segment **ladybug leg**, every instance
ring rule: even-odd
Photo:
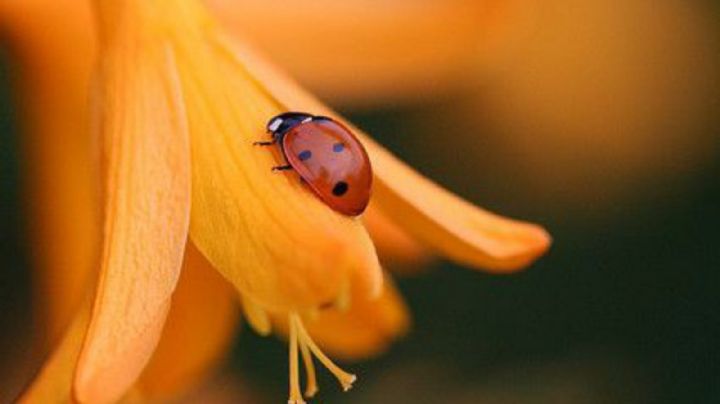
[[[290,165],[284,165],[280,166],[276,166],[272,168],[272,171],[281,171],[292,170],[292,166]]]
[[[267,146],[274,145],[276,141],[274,140],[270,141],[257,141],[253,143],[253,145],[260,146]]]

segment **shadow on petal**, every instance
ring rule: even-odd
[[[423,272],[435,260],[435,256],[431,250],[416,239],[396,222],[392,220],[378,207],[377,202],[371,202],[363,217],[363,221],[376,247],[381,262],[385,268],[395,274],[401,274],[408,275]]]
[[[158,346],[138,382],[138,388],[147,399],[165,401],[195,388],[219,366],[233,341],[239,321],[239,307],[237,303],[237,292],[207,261],[192,244],[188,242],[182,271],[178,285],[172,298],[172,305]]]

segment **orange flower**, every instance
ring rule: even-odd
[[[528,28],[523,15],[536,8],[536,1],[500,0],[440,0],[418,1],[386,0],[382,2],[363,0],[279,0],[245,1],[240,8],[235,0],[207,0],[208,4],[229,29],[249,39],[301,81],[323,97],[346,104],[374,106],[418,101],[419,97],[446,97],[451,94],[472,92],[489,66],[507,50],[520,30]],[[287,29],[299,23],[303,29]],[[295,46],[299,44],[312,44],[312,46]]]
[[[299,359],[301,355],[308,377],[307,396],[317,392],[313,356],[332,372],[347,390],[356,377],[340,369],[320,350],[322,345],[344,356],[362,356],[376,351],[408,326],[407,315],[397,294],[383,277],[375,250],[362,220],[342,216],[327,208],[292,177],[269,172],[277,156],[252,147],[270,116],[291,109],[337,116],[275,70],[248,47],[225,36],[198,2],[186,0],[99,0],[97,4],[100,35],[98,76],[91,108],[102,144],[103,224],[98,284],[91,310],[89,298],[58,347],[22,400],[30,403],[68,399],[71,394],[80,402],[114,402],[124,397],[156,397],[185,385],[218,357],[233,327],[233,290],[221,279],[213,280],[211,266],[220,272],[239,294],[247,319],[259,333],[270,333],[273,321],[288,331],[290,351],[290,402],[303,402],[299,381]],[[371,157],[375,175],[374,199],[368,216],[376,214],[435,252],[470,266],[505,272],[525,266],[548,249],[549,237],[541,227],[502,218],[478,209],[416,173],[355,128]],[[348,329],[379,320],[367,335],[349,335]],[[180,356],[176,346],[191,347],[192,352]]]

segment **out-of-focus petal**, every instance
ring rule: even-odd
[[[373,198],[386,215],[417,238],[443,255],[463,264],[496,272],[507,272],[519,269],[527,265],[546,251],[551,242],[549,234],[541,226],[504,218],[481,209],[454,195],[416,172],[360,131],[355,129],[370,155],[375,175]],[[234,56],[248,68],[257,80],[288,110],[302,110],[341,118],[295,84],[250,48],[239,42],[223,41],[232,48]]]
[[[199,383],[211,374],[231,345],[239,319],[239,310],[236,291],[207,261],[192,244],[188,243],[183,268],[178,285],[172,299],[172,304],[160,342],[152,358],[138,382],[138,387],[149,400],[165,401],[197,387]]]
[[[194,404],[198,403],[207,404],[235,404],[240,403],[247,404],[264,402],[267,398],[261,392],[257,392],[251,387],[253,382],[246,379],[244,375],[233,372],[225,372],[204,384],[201,388],[183,397],[183,398],[174,402],[177,404]]]
[[[192,245],[188,244],[180,280],[172,299],[172,305],[160,342],[150,362],[136,385],[123,395],[123,401],[128,403],[167,400],[185,392],[194,387],[217,365],[230,344],[239,319],[236,292],[207,262]],[[71,402],[71,391],[73,375],[90,317],[92,300],[87,298],[65,335],[36,377],[20,398],[22,404],[63,403]]]
[[[72,398],[72,389],[73,375],[90,319],[92,305],[92,301],[88,296],[84,301],[59,342],[34,379],[17,400],[19,404],[62,404],[74,402]],[[131,404],[145,401],[138,388],[130,388],[118,402]]]
[[[105,41],[101,44],[99,74],[100,136],[103,142],[104,224],[100,279],[88,331],[78,363],[74,384],[75,398],[81,402],[101,403],[116,401],[131,386],[147,363],[158,342],[180,271],[189,226],[190,194],[189,146],[186,119],[172,52],[166,44],[153,38],[159,28],[152,23],[146,14],[110,3],[113,8],[112,25],[104,27]],[[101,16],[106,12],[100,2]]]
[[[353,297],[347,309],[332,307],[321,310],[315,314],[306,316],[304,323],[308,331],[316,342],[333,356],[353,360],[368,358],[386,351],[392,342],[406,333],[410,324],[410,314],[400,294],[390,278],[386,276],[382,293],[377,299],[371,300]],[[287,336],[287,321],[285,316],[273,315],[273,323],[277,331]]]
[[[34,269],[33,280],[36,306],[47,334],[45,343],[50,347],[57,343],[79,306],[86,287],[91,282],[97,244],[97,199],[95,192],[97,181],[90,137],[87,132],[87,90],[94,51],[95,39],[91,22],[90,2],[82,0],[0,0],[0,36],[6,37],[9,50],[18,66],[14,71],[17,76],[17,95],[23,157],[20,161],[27,194],[22,209],[27,213],[30,255]]]
[[[377,202],[371,202],[363,217],[363,221],[375,244],[381,262],[386,269],[398,274],[411,274],[420,272],[430,264],[434,257],[430,249],[424,246],[415,239],[405,230],[392,220],[378,207]]]
[[[349,359],[360,359],[377,355],[385,351],[391,343],[406,333],[410,325],[410,317],[409,312],[400,294],[391,281],[386,278],[383,291],[380,297],[374,300],[356,299],[352,301],[349,308],[344,311],[337,308],[331,308],[321,311],[316,319],[309,319],[306,325],[315,340],[329,352],[339,357]]]
[[[437,119],[459,123],[456,134],[462,147],[477,151],[484,144],[499,144],[502,154],[487,162],[477,157],[463,164],[465,170],[513,171],[513,189],[503,197],[530,200],[539,189],[545,194],[536,199],[541,210],[563,216],[572,211],[574,223],[599,223],[611,219],[616,213],[614,207],[638,203],[652,203],[670,198],[676,188],[668,185],[686,183],[717,164],[720,86],[720,52],[717,2],[670,0],[660,1],[542,0],[522,3],[536,3],[537,12],[531,33],[518,40],[496,80],[488,81],[479,92],[455,103],[453,110]]]
[[[34,380],[24,392],[18,402],[24,404],[59,403],[71,402],[71,394],[72,378],[90,317],[91,309],[91,301],[89,297],[68,328],[65,334]]]
[[[163,8],[163,18],[168,21],[167,31],[172,35],[189,118],[192,152],[192,193],[191,238],[203,255],[246,296],[263,307],[288,311],[314,307],[336,299],[352,283],[361,283],[359,290],[367,296],[376,295],[381,289],[382,275],[372,241],[359,220],[341,215],[331,210],[303,186],[295,173],[273,173],[270,168],[283,162],[276,150],[253,146],[254,141],[267,139],[265,125],[270,118],[283,110],[230,54],[222,44],[213,40],[220,34],[210,18],[197,3],[190,1],[175,1],[172,7]]]
[[[252,329],[260,335],[265,336],[269,335],[272,330],[272,326],[269,315],[264,309],[248,298],[241,295],[240,297],[242,304],[243,314],[244,318]]]
[[[268,53],[273,61],[286,68],[303,83],[323,96],[346,103],[361,104],[416,101],[420,93],[430,96],[468,90],[467,82],[476,77],[480,45],[487,39],[486,30],[498,16],[493,12],[498,0],[450,0],[369,2],[365,0],[278,0],[239,2],[235,0],[211,0],[207,2],[228,28],[246,38]],[[282,29],[296,24],[300,24],[303,29]],[[312,46],[293,46],[297,44],[312,44]]]

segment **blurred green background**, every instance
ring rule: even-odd
[[[413,101],[359,106],[336,104],[347,116],[424,174],[477,204],[510,217],[522,218],[545,225],[555,239],[551,252],[526,271],[510,276],[490,276],[438,260],[422,274],[397,280],[415,317],[411,332],[381,358],[346,366],[361,377],[351,394],[343,395],[330,377],[320,371],[322,402],[374,403],[720,403],[720,152],[717,91],[699,95],[691,107],[701,113],[703,124],[644,128],[649,145],[660,143],[669,131],[684,139],[699,139],[700,155],[668,142],[656,158],[666,164],[643,166],[642,176],[635,169],[612,171],[636,155],[611,152],[591,159],[593,145],[544,136],[558,128],[574,127],[534,121],[515,127],[492,124],[500,110],[503,119],[522,109],[521,97],[497,107],[502,88],[481,84],[471,104],[477,111],[472,122],[455,113],[468,109],[467,97],[417,97]],[[0,359],[30,355],[27,336],[32,334],[29,255],[24,229],[20,137],[10,92],[11,76],[7,53],[0,56]],[[259,403],[285,402],[287,347],[272,338],[260,338],[243,327],[228,367],[236,376],[215,382],[228,390],[238,379]],[[699,87],[681,87],[691,93],[698,88],[718,88],[718,72],[711,63],[710,73],[702,76]],[[690,57],[718,59],[720,48],[704,46]],[[508,141],[519,129],[535,141],[518,146]],[[9,379],[27,371],[7,366],[0,368],[0,378]],[[669,107],[651,119],[673,123],[675,109]],[[684,160],[700,163],[674,166],[676,159]],[[674,79],[690,81],[690,70]],[[593,98],[580,96],[569,104]],[[689,96],[682,91],[664,96]],[[696,117],[681,111],[684,120]],[[614,155],[626,159],[615,164]],[[661,68],[657,81],[664,82]],[[511,80],[499,73],[498,80]]]

